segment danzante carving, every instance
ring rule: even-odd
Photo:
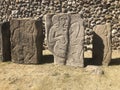
[[[10,23],[11,29],[10,27],[11,33],[11,47],[12,61],[16,63],[34,64],[36,64],[40,63],[40,62],[42,58],[42,49],[43,37],[42,24],[40,20],[26,19],[14,19],[10,21]]]
[[[83,20],[81,19],[79,14],[55,14],[57,15],[52,14],[48,14],[47,16],[46,14],[46,29],[47,35],[48,47],[50,51],[54,54],[54,63],[57,64],[67,65],[74,66],[78,66],[82,67],[84,66],[83,61],[83,49],[84,35]]]

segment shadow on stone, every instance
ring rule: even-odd
[[[86,67],[88,65],[92,65],[92,58],[84,58],[84,67]]]
[[[94,33],[93,40],[93,52],[92,50],[93,54],[92,52],[93,57],[92,64],[95,65],[102,65],[104,53],[104,46],[102,38],[99,36],[94,32],[93,35]]]
[[[5,61],[11,61],[11,50],[10,46],[11,48],[10,37],[10,23],[8,22],[4,22],[6,23],[3,23],[1,28],[2,38],[2,53],[3,57],[2,59],[3,63]]]
[[[54,58],[53,55],[43,55],[42,62],[42,64],[49,63],[53,63],[54,62]]]
[[[120,58],[115,58],[111,60],[110,65],[111,66],[116,65],[120,65]]]

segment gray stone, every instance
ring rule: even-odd
[[[100,66],[98,66],[88,65],[85,69],[85,71],[91,73],[89,74],[99,75],[103,75],[104,73],[104,72]]]
[[[111,22],[113,29],[113,26],[119,23],[120,19],[120,1],[118,0],[112,0],[112,2],[107,3],[107,0],[7,0],[7,2],[4,1],[6,0],[0,0],[0,22],[8,21],[12,18],[27,18],[31,17],[34,18],[43,16],[48,13],[62,13],[60,12],[67,13],[77,13],[81,14],[82,18],[88,20],[90,17],[90,21],[88,21],[84,24],[86,24],[85,28],[93,29],[94,26],[100,24],[105,24],[108,19],[110,23]],[[115,48],[120,47],[116,44],[112,43]],[[115,26],[115,28],[118,28],[118,26]],[[119,33],[119,30],[117,30],[117,33]],[[38,9],[39,7],[40,11]],[[114,36],[113,38],[115,38]],[[88,43],[87,45],[89,45]],[[86,29],[85,30],[86,32]]]
[[[93,40],[93,64],[98,65],[108,65],[110,63],[111,59],[112,50],[111,49],[111,24],[109,23],[107,23],[103,25],[98,25],[93,28],[94,33]]]
[[[42,52],[43,38],[42,23],[42,21],[41,20],[29,19],[12,19],[10,22],[11,30],[10,28],[11,32],[11,49],[12,61],[16,63],[34,64],[37,64],[41,62],[42,58]]]
[[[4,62],[5,61],[10,61],[11,59],[11,52],[10,45],[11,47],[10,38],[10,27],[9,22],[3,22],[5,23],[0,23],[0,60]]]
[[[53,53],[54,57],[54,63],[57,64],[68,65],[78,67],[76,66],[82,67],[84,66],[83,57],[83,52],[84,48],[83,50],[84,35],[83,20],[81,19],[79,14],[60,14],[52,15],[54,14],[50,14],[46,15],[46,22],[45,20],[46,26],[47,38],[48,46],[49,50]]]
[[[2,32],[1,34],[2,27],[1,29],[2,25],[0,22],[0,60],[2,60]]]

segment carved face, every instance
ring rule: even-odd
[[[68,27],[69,21],[69,17],[64,15],[65,16],[60,16],[59,19],[59,26],[66,27]]]

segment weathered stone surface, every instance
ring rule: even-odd
[[[10,21],[11,38],[11,47],[12,61],[16,63],[34,64],[37,64],[41,62],[42,56],[42,48],[43,38],[42,25],[41,20],[25,19],[14,19]]]
[[[1,31],[2,23],[0,23],[0,60],[2,60],[2,35]]]
[[[11,52],[10,45],[11,47],[10,38],[10,27],[9,22],[4,22],[6,23],[0,23],[0,60],[3,61],[7,61],[11,60]]]
[[[110,63],[111,59],[112,50],[111,49],[111,24],[109,23],[107,23],[103,25],[98,25],[94,27],[93,32],[94,30],[93,43],[93,64],[98,65],[103,65],[101,64],[105,65],[108,65]]]
[[[45,14],[50,13],[74,13],[78,14],[79,13],[85,21],[85,33],[86,37],[88,35],[90,36],[89,40],[88,38],[85,38],[85,43],[84,43],[86,50],[88,50],[90,49],[85,46],[90,45],[92,45],[92,35],[91,30],[93,30],[93,27],[99,24],[104,24],[109,21],[112,25],[112,30],[116,29],[117,31],[112,37],[112,49],[117,50],[119,50],[120,44],[120,34],[120,0],[0,0],[0,22],[4,22],[8,21],[12,18],[42,18]]]
[[[96,75],[103,75],[104,73],[104,72],[100,66],[98,66],[88,65],[85,69],[85,71],[91,74]]]
[[[84,50],[83,46],[84,40],[84,33],[83,20],[81,19],[80,18],[79,14],[72,14],[70,19],[71,19],[69,27],[69,40],[68,38],[69,41],[68,52],[66,64],[69,65],[74,66],[78,66],[83,67],[84,66],[83,57]]]
[[[49,50],[54,54],[54,63],[57,64],[67,65],[74,66],[78,66],[82,67],[84,66],[83,61],[83,52],[84,48],[83,50],[84,35],[83,20],[81,19],[79,14],[60,14],[52,15],[54,14],[50,14],[46,15],[46,27],[48,46]]]

